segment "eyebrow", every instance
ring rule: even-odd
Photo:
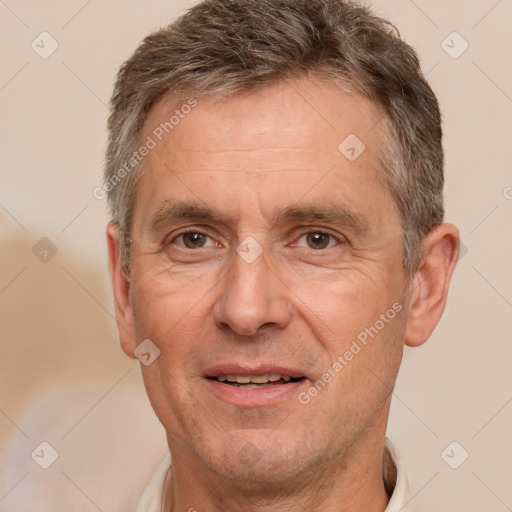
[[[368,219],[364,215],[352,211],[337,203],[327,202],[323,204],[307,204],[300,206],[295,205],[288,207],[277,213],[275,220],[276,224],[288,222],[312,223],[327,223],[350,228],[356,233],[360,235],[366,235],[370,233],[371,229],[371,225]]]
[[[215,220],[223,222],[223,216],[211,208],[197,203],[165,201],[163,205],[153,214],[150,220],[149,226],[151,230],[156,230],[162,225],[184,220],[209,221]]]
[[[327,202],[322,204],[306,204],[301,206],[293,205],[274,212],[272,216],[274,226],[285,223],[303,223],[307,224],[326,223],[350,228],[356,233],[362,236],[368,234],[371,230],[371,225],[369,221],[364,215],[352,211],[337,203]],[[186,220],[215,222],[225,224],[229,224],[229,217],[207,206],[191,202],[176,202],[166,201],[152,216],[149,224],[150,230],[155,230],[164,225]]]

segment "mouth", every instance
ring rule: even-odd
[[[227,385],[239,388],[250,389],[260,389],[298,382],[305,379],[305,377],[293,377],[289,375],[284,375],[276,373],[270,373],[272,374],[249,375],[245,374],[241,375],[229,374],[222,374],[217,376],[209,377],[208,378]]]
[[[307,383],[308,377],[301,371],[273,365],[265,365],[251,366],[226,364],[209,369],[204,376],[209,390],[215,396],[223,401],[235,406],[244,408],[251,407],[272,407],[288,399],[292,399]]]

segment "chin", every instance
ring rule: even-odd
[[[265,496],[282,495],[292,484],[295,488],[301,481],[307,482],[311,480],[311,475],[316,473],[318,468],[326,463],[326,455],[320,444],[311,438],[307,440],[296,438],[291,440],[289,434],[280,436],[280,440],[273,434],[248,436],[245,431],[237,440],[235,436],[229,438],[224,446],[217,446],[209,450],[207,455],[201,457],[207,465],[209,470],[223,480],[228,479],[239,490],[248,495],[252,494],[261,495],[263,490]]]

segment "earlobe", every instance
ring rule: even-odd
[[[423,254],[420,265],[414,277],[411,281],[410,298],[405,339],[406,345],[414,347],[423,344],[429,338],[440,319],[445,307],[451,277],[457,261],[459,249],[459,233],[456,227],[450,224],[442,224],[429,233],[422,244]]]
[[[128,356],[134,358],[133,352],[136,347],[136,339],[131,296],[131,288],[130,283],[125,274],[121,265],[120,256],[119,227],[118,223],[110,222],[107,226],[106,230],[110,272],[114,297],[115,311],[121,347]]]

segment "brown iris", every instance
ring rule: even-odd
[[[194,249],[195,248],[202,248],[205,244],[207,239],[206,235],[199,233],[192,232],[188,233],[184,233],[182,236],[184,245],[188,248]]]
[[[315,232],[306,234],[306,238],[308,246],[313,249],[323,249],[327,247],[330,241],[330,235],[325,233]]]

